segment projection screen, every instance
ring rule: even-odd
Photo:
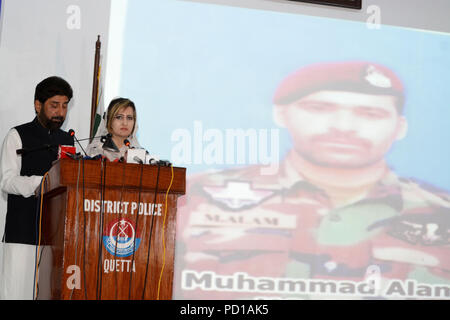
[[[449,129],[450,37],[448,33],[296,14],[187,1],[143,1],[133,0],[119,10],[112,10],[110,45],[108,55],[117,59],[108,61],[107,80],[110,99],[117,95],[130,98],[136,103],[140,143],[152,154],[187,168],[187,194],[178,202],[176,261],[174,299],[357,299],[450,298],[450,262],[449,241],[450,219]]]

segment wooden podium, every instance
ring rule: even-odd
[[[177,198],[185,193],[185,181],[186,169],[134,164],[116,163],[97,160],[78,160],[62,159],[55,162],[44,181],[44,198],[39,247],[41,255],[38,271],[37,299],[111,300],[172,299],[176,221]]]

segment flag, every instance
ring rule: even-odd
[[[98,92],[96,101],[97,101],[95,118],[94,123],[92,134],[91,136],[94,137],[96,136],[97,132],[99,126],[104,112],[103,86],[104,80],[103,82],[103,77],[101,71],[101,66],[100,64],[98,75]]]
[[[99,35],[96,44],[95,58],[94,67],[93,95],[92,99],[91,112],[91,138],[95,137],[99,127],[103,113],[103,82],[104,82],[101,65],[101,46],[100,37]]]

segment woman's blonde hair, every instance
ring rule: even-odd
[[[133,134],[136,124],[136,109],[133,101],[130,100],[125,98],[117,98],[113,100],[112,100],[109,105],[107,110],[106,117],[106,127],[109,133],[112,133],[112,121],[116,116],[122,108],[132,107],[133,111],[133,115],[134,121],[132,132]]]

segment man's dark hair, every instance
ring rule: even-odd
[[[42,81],[36,86],[35,93],[35,101],[37,100],[42,103],[44,103],[50,98],[57,95],[66,96],[70,100],[73,95],[73,90],[68,82],[61,78],[56,76],[51,77],[47,78]]]

